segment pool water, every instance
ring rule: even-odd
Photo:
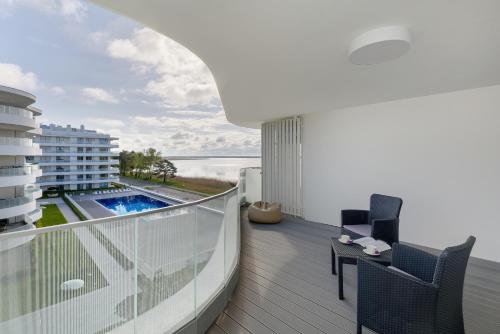
[[[117,215],[121,215],[146,211],[159,208],[163,208],[172,205],[170,204],[147,196],[141,195],[135,195],[131,196],[127,196],[110,198],[98,199],[96,201]]]

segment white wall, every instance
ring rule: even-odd
[[[442,248],[463,242],[469,234],[478,237],[473,252],[474,256],[500,261],[500,194],[500,85],[483,88],[384,103],[329,112],[308,114],[304,116],[303,162],[304,204],[304,217],[309,220],[340,226],[340,210],[350,208],[367,208],[370,193],[379,193],[400,196],[404,201],[401,215],[400,240],[438,248]]]

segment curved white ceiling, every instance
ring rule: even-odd
[[[500,83],[500,0],[426,0],[412,1],[390,0],[306,0],[91,0],[96,3],[136,20],[172,38],[193,51],[209,66],[215,78],[228,119],[238,125],[255,126],[263,121],[289,116],[439,93],[496,84]],[[370,29],[392,25],[408,27],[412,33],[413,46],[407,54],[395,60],[373,66],[359,66],[349,63],[348,48],[353,38]]]

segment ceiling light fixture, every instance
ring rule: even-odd
[[[351,43],[349,50],[349,58],[352,63],[358,65],[369,65],[381,63],[398,58],[407,52],[411,46],[411,36],[409,31],[407,28],[400,26],[390,26],[375,29],[365,32],[354,39]]]

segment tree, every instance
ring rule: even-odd
[[[170,161],[166,159],[161,159],[163,160],[158,161],[155,163],[154,174],[159,176],[163,178],[163,182],[165,183],[167,178],[169,178],[174,177],[177,172],[177,169],[174,164]]]
[[[136,152],[133,156],[133,163],[134,167],[135,177],[137,177],[141,176],[143,171],[144,171],[146,165],[145,164],[145,157],[143,153],[141,152]]]
[[[145,169],[146,169],[148,173],[149,179],[151,179],[154,172],[154,168],[157,162],[161,161],[161,152],[153,148],[148,148],[148,149],[144,151],[144,159]]]
[[[120,152],[119,157],[119,163],[120,173],[121,175],[125,175],[129,172],[130,172],[133,167],[133,157],[135,153],[134,151],[129,152],[125,150]]]

